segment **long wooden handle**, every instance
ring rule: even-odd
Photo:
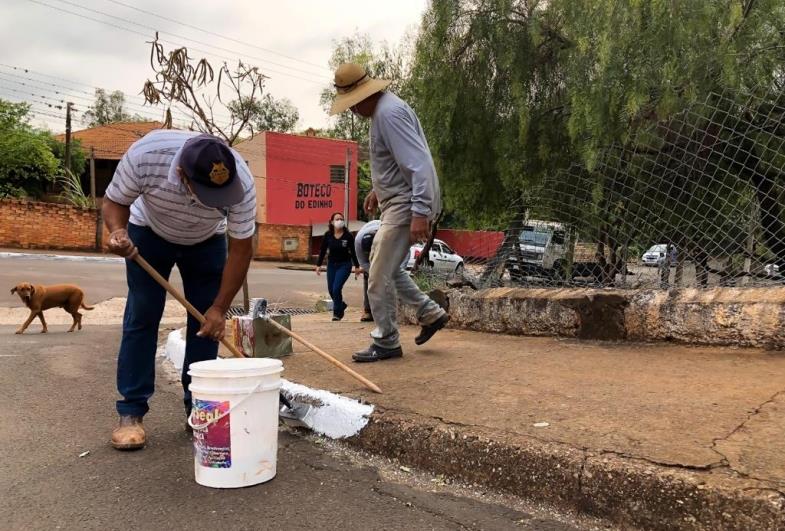
[[[135,261],[170,294],[183,305],[188,312],[201,323],[203,324],[206,320],[203,314],[187,301],[184,297],[143,258],[137,253],[134,257]],[[221,342],[233,355],[234,357],[243,358],[245,357],[234,345],[224,338]]]
[[[299,335],[291,331],[285,327],[271,319],[266,320],[275,327],[292,338],[298,341],[328,361],[335,366],[348,374],[360,382],[369,389],[377,393],[382,393],[382,390],[374,383],[358,373],[335,358],[314,345]]]

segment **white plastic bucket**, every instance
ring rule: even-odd
[[[201,485],[217,488],[233,488],[249,486],[267,481],[276,476],[280,377],[283,367],[280,360],[265,358],[233,358],[197,362],[190,365],[189,374],[192,379],[190,386],[193,402],[192,413],[188,420],[193,428],[195,479]]]

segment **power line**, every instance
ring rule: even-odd
[[[238,55],[242,55],[278,66],[318,77],[321,75],[311,71],[273,62],[263,58],[247,54],[230,49],[208,43],[181,35],[159,30],[155,27],[144,24],[125,18],[117,16],[98,10],[83,6],[69,0],[53,0],[64,4],[73,6],[83,10],[111,18],[122,22],[153,31],[157,31],[169,36],[189,41],[218,50]]]
[[[39,0],[28,0],[28,1],[69,14],[82,18],[107,25],[127,32],[142,36],[146,39],[151,37],[149,35],[124,26],[118,25],[108,21],[95,18],[84,14],[71,11],[58,6],[51,5]],[[67,0],[54,0],[63,2],[67,4],[74,5],[84,10],[102,15],[154,31],[158,31],[155,28],[131,21],[72,3]],[[267,71],[294,78],[318,85],[323,84],[315,80],[302,77],[297,75],[279,71],[265,67]],[[227,61],[233,61],[237,59],[218,54],[197,48],[192,47],[191,50]],[[216,49],[228,50],[224,48],[214,46],[204,42],[176,35],[166,32],[159,32],[178,38],[188,40]],[[160,41],[174,46],[179,46],[178,44],[167,40],[159,39]],[[254,57],[246,54],[237,54],[249,57]],[[230,53],[238,53],[229,49]]]
[[[53,83],[19,75],[0,71],[0,80],[5,80],[9,82],[21,85],[33,87],[37,90],[42,89],[73,99],[88,101],[92,105],[95,101],[95,95],[83,90],[74,89]],[[151,106],[145,106],[125,101],[123,107],[133,111],[136,114],[145,117],[153,118],[157,121],[162,119],[161,115],[155,115],[155,107]],[[193,121],[193,117],[186,113],[176,105],[172,105],[171,109],[176,112],[189,121]],[[216,117],[223,121],[229,121],[232,117],[225,113],[216,113]],[[4,78],[3,76],[8,76],[29,81],[36,84],[35,85]],[[30,72],[29,70],[0,64],[9,68]],[[72,93],[83,94],[91,97],[80,96]],[[36,73],[38,75],[46,76],[46,74]],[[57,90],[46,88],[50,86]],[[123,96],[128,96],[124,92]],[[164,113],[163,108],[160,113]]]
[[[76,85],[88,88],[94,90],[98,87],[82,82],[51,75],[24,67],[20,67],[3,63],[0,63],[0,67],[3,67],[17,71],[21,71],[25,73],[56,80],[58,81],[67,83],[71,85]],[[77,92],[81,92],[88,95],[94,96],[94,93],[87,92],[82,90],[69,87],[62,85],[58,85],[53,83],[53,85]],[[125,97],[144,101],[143,97],[127,93],[124,92]],[[46,83],[43,79],[41,83]]]
[[[326,67],[277,52],[273,50],[249,43],[189,24],[155,13],[115,0],[106,0],[106,1],[152,16],[186,27],[239,44],[257,49],[294,61],[321,69],[321,70],[330,71],[330,69]]]

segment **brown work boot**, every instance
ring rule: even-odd
[[[111,442],[114,448],[120,450],[134,450],[143,448],[146,441],[146,436],[142,421],[142,417],[125,415],[120,417],[118,426],[113,430]]]

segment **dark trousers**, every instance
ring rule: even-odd
[[[117,401],[117,410],[120,415],[142,416],[149,410],[148,401],[154,392],[155,372],[155,359],[160,321],[163,313],[166,296],[165,290],[134,261],[126,260],[127,281],[129,290],[124,317],[122,339],[118,358],[117,375],[117,388],[123,398]],[[219,234],[197,245],[180,245],[166,241],[148,228],[129,224],[128,229],[129,235],[143,257],[165,278],[169,278],[173,266],[177,265],[183,282],[185,298],[203,314],[211,306],[219,290],[227,254],[225,237]],[[182,374],[186,412],[190,411],[191,395],[188,389],[190,378],[187,373],[190,364],[194,362],[215,359],[218,351],[218,343],[208,338],[202,338],[195,336],[201,325],[189,314],[187,324],[185,359]]]
[[[333,302],[333,315],[342,319],[347,305],[343,300],[342,290],[351,273],[352,266],[352,262],[340,262],[334,263],[328,261],[327,268],[327,273],[328,291]]]

